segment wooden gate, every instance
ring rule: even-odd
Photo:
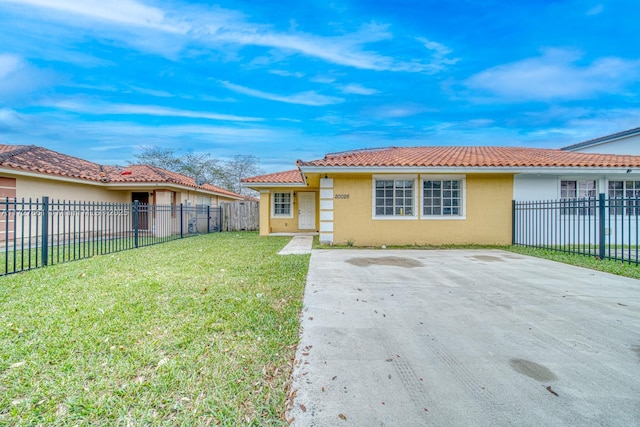
[[[222,231],[254,231],[259,229],[259,202],[255,201],[239,201],[237,202],[221,203],[222,213]]]

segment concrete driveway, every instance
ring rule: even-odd
[[[640,281],[501,251],[473,250],[422,251],[418,250],[317,250],[312,253],[302,316],[303,330],[294,368],[294,399],[287,417],[297,426],[405,426],[590,425],[623,426],[640,425]]]

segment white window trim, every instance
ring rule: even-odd
[[[576,182],[576,191],[579,192],[578,183],[580,181],[595,181],[595,186],[596,198],[597,198],[603,184],[599,178],[591,176],[571,176],[567,177],[561,176],[558,180],[557,185],[558,199],[562,199],[561,195],[562,187],[562,181],[572,181]],[[607,182],[605,191],[608,191],[608,182]]]
[[[419,208],[418,198],[417,194],[418,176],[414,174],[403,175],[405,174],[389,175],[373,175],[371,184],[372,188],[372,219],[378,221],[390,220],[394,221],[401,220],[415,220],[419,218],[417,212]],[[414,213],[413,215],[376,215],[376,180],[411,180],[414,182],[413,187],[413,204],[412,209]]]
[[[627,199],[626,194],[627,190],[626,181],[640,181],[640,179],[636,178],[628,178],[624,179],[618,177],[607,179],[606,186],[606,190],[605,197],[610,200],[612,199],[609,193],[609,182],[623,182],[623,195],[622,200]],[[621,207],[611,206],[611,200],[609,203],[609,212],[614,211],[613,215],[616,217],[624,218],[635,215],[628,215],[627,212],[628,209],[636,209],[636,206],[619,206]]]
[[[271,199],[271,218],[287,218],[289,219],[294,217],[293,212],[294,214],[294,198],[293,191],[272,191],[270,199]],[[286,193],[290,194],[290,214],[288,215],[278,214],[277,216],[275,213],[275,193]]]
[[[419,186],[419,200],[420,204],[419,211],[421,220],[450,221],[466,220],[466,204],[467,200],[466,187],[466,175],[431,174],[420,175]],[[461,181],[461,215],[423,215],[423,182],[426,180],[457,180]]]

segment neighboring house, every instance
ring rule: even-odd
[[[129,203],[136,201],[146,204],[158,205],[215,207],[224,202],[243,200],[243,196],[209,184],[197,185],[193,179],[181,174],[148,165],[132,165],[123,167],[102,165],[52,151],[45,148],[31,145],[0,145],[0,197],[36,200],[46,196],[50,199],[102,203]],[[151,231],[156,211],[152,211],[144,223]],[[4,240],[4,231],[0,229],[0,240]],[[175,208],[170,213],[175,218]]]
[[[144,203],[161,204],[181,204],[218,206],[219,202],[243,200],[243,196],[209,184],[199,185],[191,178],[184,175],[149,165],[111,166],[102,165],[60,153],[38,146],[0,145],[0,197],[35,198],[49,197],[59,199],[104,202],[130,202],[137,200]]]
[[[510,244],[512,237],[512,201],[587,197],[602,193],[615,195],[626,194],[640,195],[640,156],[625,156],[578,153],[558,150],[508,147],[393,147],[359,150],[325,155],[323,159],[311,161],[297,161],[297,169],[244,179],[242,184],[260,192],[260,235],[288,232],[319,232],[321,242],[341,244],[352,242],[358,245],[464,244]]]
[[[560,150],[577,152],[592,153],[614,154],[631,155],[640,155],[640,127],[636,128],[593,139],[564,147]]]

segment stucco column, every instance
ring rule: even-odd
[[[321,243],[328,244],[332,244],[334,241],[334,237],[333,233],[334,229],[333,192],[333,178],[320,178],[320,234],[319,239]]]
[[[271,227],[270,224],[270,206],[271,204],[270,199],[271,195],[269,190],[261,190],[260,193],[260,216],[259,214],[260,219],[259,224],[260,236],[269,236]]]

